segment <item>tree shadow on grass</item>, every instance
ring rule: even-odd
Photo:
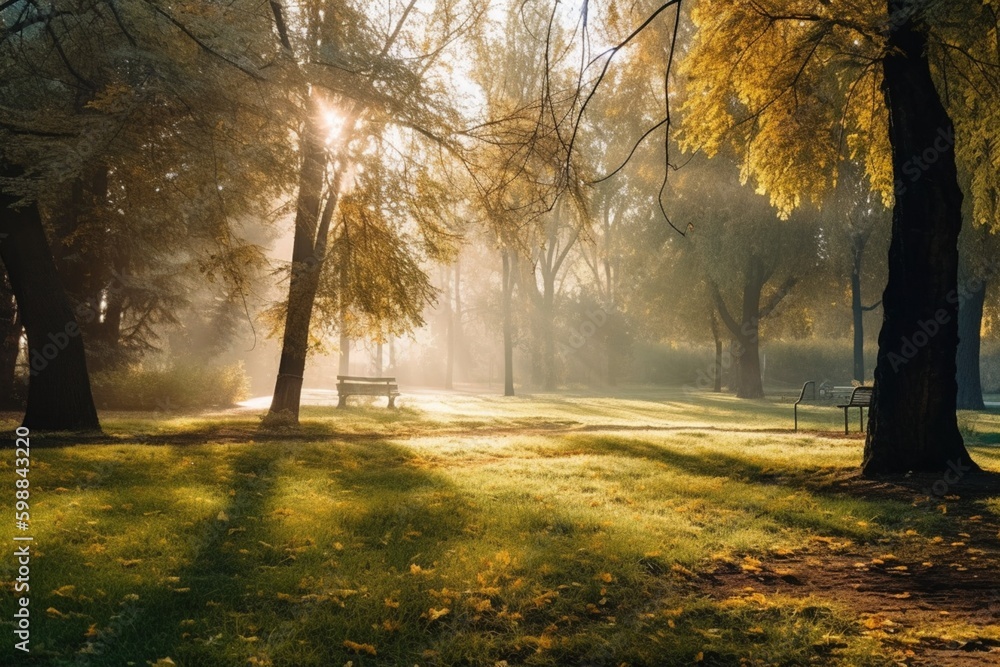
[[[561,447],[574,453],[634,458],[658,462],[687,475],[732,480],[728,493],[713,500],[745,508],[745,500],[733,484],[792,490],[805,493],[836,510],[841,502],[856,501],[868,517],[874,517],[888,528],[898,528],[911,518],[927,530],[942,530],[952,520],[933,509],[942,499],[933,497],[933,487],[942,475],[916,475],[885,480],[866,480],[854,469],[803,466],[716,452],[688,454],[658,443],[632,438],[589,436],[575,436],[566,440]],[[835,516],[772,508],[766,499],[756,507],[758,511],[783,523],[789,523],[825,534],[864,540],[865,531],[845,524]],[[950,487],[952,494],[961,494],[967,502],[955,505],[953,517],[986,513],[983,502],[1000,495],[1000,474],[989,472],[964,477]]]
[[[301,634],[308,618],[319,608],[332,608],[343,601],[329,591],[348,587],[337,579],[336,559],[343,560],[346,549],[363,550],[368,563],[351,565],[355,573],[367,569],[376,580],[386,568],[405,568],[413,558],[441,559],[440,546],[461,533],[470,519],[468,506],[447,502],[454,492],[443,476],[406,464],[411,454],[399,446],[368,440],[363,448],[347,444],[303,446],[246,445],[228,455],[229,475],[221,490],[230,489],[226,506],[185,526],[181,517],[168,523],[166,539],[186,542],[180,557],[159,555],[154,572],[145,567],[157,556],[134,568],[98,558],[99,565],[80,566],[81,552],[70,543],[61,557],[74,564],[63,568],[67,581],[54,582],[44,590],[94,575],[101,581],[122,584],[109,590],[132,591],[119,605],[117,600],[73,604],[55,595],[37,595],[38,610],[50,605],[69,611],[73,617],[40,619],[39,636],[46,635],[46,625],[71,622],[76,631],[48,633],[50,651],[42,663],[86,666],[144,664],[169,656],[182,665],[246,665],[248,660],[272,650],[295,654],[306,649],[345,662],[351,658],[338,640]],[[157,474],[155,466],[122,464],[101,478],[99,491],[127,500],[141,498],[141,488],[171,485],[171,477]],[[305,496],[318,491],[310,506],[286,507],[301,492],[298,472],[309,478]],[[203,464],[214,452],[183,450],[176,454]],[[379,540],[400,542],[383,558],[377,554]],[[298,519],[311,528],[302,535],[286,527]],[[160,510],[170,508],[169,498],[161,497]],[[285,664],[310,664],[309,660],[294,659]],[[308,459],[300,472],[297,456]],[[339,524],[324,534],[325,524]],[[351,496],[350,503],[335,499]],[[97,621],[86,634],[87,623]],[[337,502],[321,497],[326,492]]]

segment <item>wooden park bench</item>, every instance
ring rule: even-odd
[[[845,434],[849,433],[848,422],[848,413],[850,408],[857,407],[859,410],[859,423],[860,431],[864,433],[864,424],[863,417],[865,408],[870,408],[873,395],[873,387],[867,386],[859,386],[854,388],[851,394],[850,399],[847,403],[837,405],[837,408],[844,408],[845,428]]]
[[[848,413],[850,408],[858,407],[861,430],[864,431],[863,413],[864,409],[870,407],[872,396],[873,388],[864,386],[854,387],[837,387],[825,388],[824,397],[817,394],[815,381],[807,381],[803,386],[799,396],[794,405],[794,430],[797,431],[798,420],[797,411],[800,404],[810,402],[818,402],[823,398],[845,401],[835,406],[844,409],[845,419],[845,435],[848,431]]]
[[[395,408],[394,402],[399,393],[395,378],[375,378],[352,376],[345,376],[337,375],[338,408],[346,407],[347,396],[385,396],[389,399],[387,408]]]

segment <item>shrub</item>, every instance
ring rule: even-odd
[[[99,408],[129,410],[168,410],[213,407],[229,407],[248,396],[249,380],[241,362],[223,366],[185,364],[181,363],[165,364],[136,364],[112,370],[93,373],[91,379],[95,402]]]
[[[850,385],[853,373],[853,348],[851,340],[812,340],[795,341],[762,341],[760,351],[765,385],[786,384],[799,387],[805,380],[826,381],[839,385]],[[632,370],[635,382],[672,385],[698,385],[699,378],[708,377],[714,365],[714,347],[706,345],[671,344],[655,344],[643,343],[636,346]],[[875,364],[876,344],[868,343],[865,350],[867,383],[871,382]],[[729,340],[724,343],[723,375],[724,381],[729,379]]]

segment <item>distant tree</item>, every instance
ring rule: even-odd
[[[985,410],[981,373],[981,334],[988,291],[997,273],[995,262],[1000,241],[990,227],[973,223],[964,226],[960,238],[960,255],[958,293],[958,311],[959,343],[957,351],[957,409]]]
[[[731,174],[727,180],[716,164],[710,169],[684,173],[683,182],[672,188],[672,207],[678,222],[691,225],[688,234],[697,265],[718,316],[731,338],[735,369],[734,390],[739,398],[760,398],[764,396],[760,357],[761,326],[801,282],[809,282],[818,262],[816,253],[817,233],[815,223],[805,216],[789,222],[779,220],[765,199],[738,185]]]
[[[860,384],[868,380],[865,366],[865,335],[864,318],[866,313],[878,310],[882,301],[873,297],[865,298],[866,287],[878,289],[885,287],[885,264],[880,261],[887,247],[889,231],[889,215],[880,194],[871,190],[866,179],[854,165],[845,165],[838,183],[824,209],[824,236],[827,241],[833,270],[839,286],[846,276],[848,282],[853,338],[853,379]]]
[[[532,2],[510,7],[476,43],[476,66],[472,73],[486,100],[484,119],[468,133],[478,144],[466,164],[475,195],[469,203],[500,254],[502,333],[504,348],[505,395],[514,395],[515,291],[536,303],[536,340],[541,339],[544,357],[549,359],[548,370],[540,369],[546,383],[555,384],[555,350],[551,324],[554,311],[555,276],[563,266],[567,241],[574,238],[553,211],[561,194],[581,202],[580,179],[574,162],[565,180],[561,176],[558,147],[560,138],[547,108],[539,103],[545,83],[545,27],[548,15],[541,3]],[[542,271],[542,288],[538,286],[535,270]]]
[[[537,361],[532,365],[537,374],[536,379],[545,390],[555,390],[558,384],[556,337],[556,311],[562,276],[568,268],[567,260],[589,221],[585,205],[578,202],[569,203],[564,198],[554,206],[553,210],[539,218],[529,262],[523,262],[521,280],[523,294],[530,301],[533,313],[533,344],[532,357]]]

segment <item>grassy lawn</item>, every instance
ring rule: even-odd
[[[951,665],[998,664],[1000,494],[991,476],[873,482],[856,478],[863,438],[843,435],[843,414],[831,408],[807,408],[803,432],[792,434],[789,397],[758,402],[666,391],[636,391],[616,399],[591,395],[546,395],[511,399],[469,394],[421,394],[407,399],[402,410],[306,408],[302,429],[262,431],[254,410],[210,415],[105,414],[105,437],[83,443],[69,435],[33,442],[31,478],[34,556],[31,575],[32,653],[14,655],[7,612],[0,664],[74,665],[338,666],[535,665]],[[978,413],[961,416],[975,458],[985,469],[1000,470],[1000,414]],[[9,446],[0,468],[13,496],[13,451]],[[12,597],[13,558],[2,559],[4,586]],[[4,521],[0,538],[12,545],[12,521]]]

